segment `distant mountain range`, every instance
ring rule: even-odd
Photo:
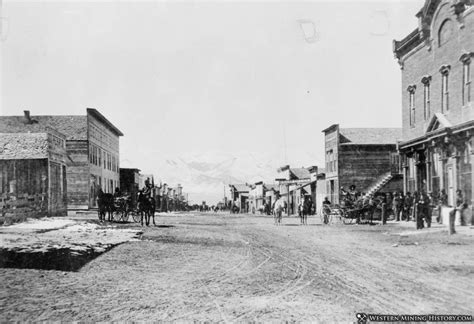
[[[209,152],[199,154],[176,156],[178,157],[153,157],[153,164],[146,168],[152,170],[155,177],[155,184],[166,183],[171,186],[175,186],[181,183],[184,192],[189,194],[189,202],[198,203],[205,201],[209,204],[214,204],[223,199],[225,190],[227,196],[229,193],[228,188],[230,183],[254,183],[259,181],[263,181],[267,183],[273,183],[277,175],[277,169],[284,164],[274,157],[264,153],[234,153]],[[300,164],[294,167],[301,167]]]

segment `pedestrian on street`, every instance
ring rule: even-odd
[[[445,189],[441,189],[439,194],[438,207],[438,214],[437,221],[439,224],[443,224],[442,213],[443,206],[447,206],[448,202],[448,197],[445,191]]]
[[[395,192],[393,200],[393,208],[395,219],[396,222],[400,221],[400,214],[402,210],[401,199],[400,193],[399,192]]]
[[[381,199],[378,207],[381,209],[381,217],[382,225],[385,225],[387,220],[387,200],[389,193],[385,193],[387,194],[383,195],[380,197]]]
[[[406,197],[405,195],[403,210],[405,220],[408,222],[410,219],[411,210],[413,206],[413,197],[412,197],[410,192],[407,192]]]
[[[463,196],[462,192],[459,188],[456,192],[456,196],[455,207],[449,214],[449,222],[450,234],[452,234],[456,233],[454,227],[455,229],[455,217],[457,212],[459,212],[460,216],[461,225],[463,225],[463,217],[464,209],[466,209],[468,205],[467,204]]]
[[[416,190],[413,194],[413,200],[412,217],[413,221],[417,222],[418,207],[419,195],[417,191]]]
[[[331,203],[328,199],[328,197],[325,197],[323,202],[322,204],[322,208],[323,220],[324,224],[328,224],[329,220],[329,215],[331,210],[330,209]]]
[[[428,214],[429,202],[430,204],[429,198],[425,191],[423,190],[419,197],[418,204],[416,227],[418,229],[423,229],[424,227],[424,219],[426,219],[427,227],[430,227],[431,223],[428,219]]]

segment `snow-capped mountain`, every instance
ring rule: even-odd
[[[189,194],[189,201],[195,203],[205,201],[213,205],[224,198],[224,190],[228,196],[228,185],[232,183],[254,183],[260,181],[272,184],[277,175],[277,169],[284,164],[281,160],[265,153],[236,153],[209,152],[197,154],[185,154],[178,156],[162,156],[158,153],[148,152],[150,156],[140,162],[142,171],[154,173],[156,185],[161,182],[173,186],[181,183],[184,192]],[[129,167],[130,161],[122,161],[122,167]]]

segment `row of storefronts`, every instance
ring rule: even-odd
[[[443,213],[462,205],[463,218],[472,221],[474,194],[472,188],[474,181],[473,165],[474,105],[473,83],[474,39],[474,6],[470,1],[438,0],[426,0],[424,5],[416,15],[418,27],[400,41],[393,41],[393,51],[401,69],[402,79],[402,128],[341,128],[337,123],[323,130],[325,138],[325,168],[310,168],[293,169],[288,166],[281,168],[273,184],[277,186],[279,193],[287,199],[289,213],[295,213],[295,207],[301,203],[301,197],[311,197],[317,209],[325,196],[334,204],[340,203],[340,193],[352,186],[364,196],[381,192],[425,193],[438,197],[443,191],[448,197]],[[247,199],[259,210],[259,198],[264,195],[257,184],[247,185]]]

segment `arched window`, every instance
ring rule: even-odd
[[[452,31],[453,29],[451,20],[447,19],[441,24],[441,26],[438,33],[438,46],[442,46],[443,45],[449,41],[452,35]]]

